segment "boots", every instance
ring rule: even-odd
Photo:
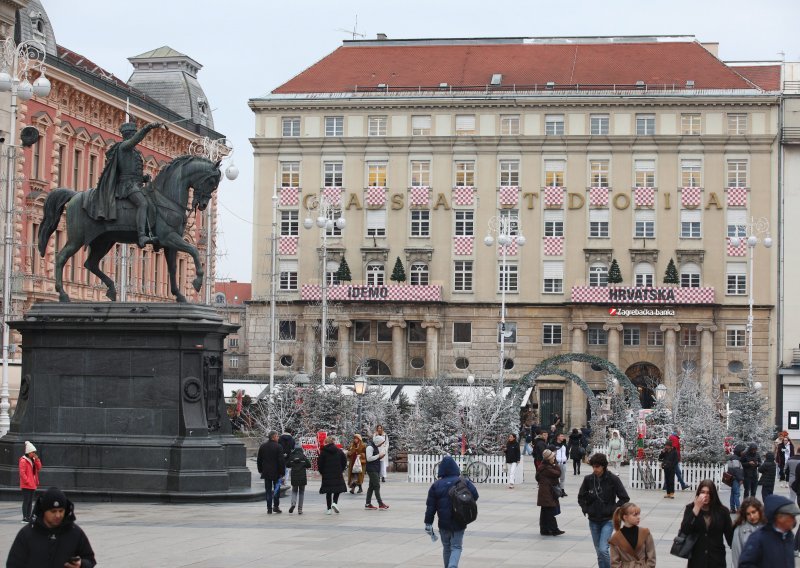
[[[360,484],[356,486],[358,487],[358,489],[357,493],[363,493],[363,489],[361,484]]]

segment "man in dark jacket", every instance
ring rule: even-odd
[[[534,440],[533,450],[534,466],[537,468],[542,463],[544,450],[547,449],[548,432],[538,432]]]
[[[746,452],[742,454],[741,462],[744,472],[744,498],[751,496],[756,498],[756,490],[758,478],[758,469],[761,463],[757,445],[751,442]]]
[[[612,519],[614,511],[630,499],[622,483],[618,477],[607,470],[608,464],[607,457],[601,453],[596,453],[588,460],[593,472],[585,477],[579,490],[578,501],[584,515],[588,516],[591,533],[598,560],[598,568],[610,568],[610,558],[608,541],[611,536],[613,528]]]
[[[88,539],[82,529],[75,523],[74,506],[59,489],[52,487],[36,500],[33,511],[34,520],[20,530],[11,547],[7,561],[6,568],[91,568],[96,565],[94,553]]]
[[[790,500],[785,497],[777,495],[769,495],[765,498],[764,509],[767,524],[753,533],[747,540],[739,559],[739,568],[793,568],[795,564],[793,553],[793,539],[792,530],[796,525],[796,516],[800,514],[800,508]]]
[[[266,500],[269,514],[282,512],[279,506],[280,494],[278,490],[279,486],[279,480],[284,476],[286,467],[282,448],[278,443],[278,434],[274,431],[270,431],[268,435],[268,440],[260,446],[257,457],[257,468],[265,482]]]
[[[434,515],[438,515],[438,525],[442,540],[444,564],[446,568],[457,568],[463,546],[463,539],[466,527],[459,524],[452,517],[452,508],[449,491],[460,479],[460,469],[451,456],[445,456],[440,464],[437,476],[438,480],[429,488],[426,504],[426,511],[424,519],[426,533],[433,535],[433,530],[432,526]],[[470,480],[464,478],[465,483],[477,502],[479,496],[477,490]]]
[[[671,440],[667,440],[664,448],[660,453],[659,458],[658,458],[664,471],[665,488],[666,492],[665,498],[674,499],[675,483],[675,472],[678,461],[677,453],[674,448]]]

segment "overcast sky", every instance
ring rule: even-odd
[[[235,147],[234,161],[242,173],[236,181],[224,180],[220,187],[220,221],[217,279],[251,280],[253,223],[270,224],[270,219],[252,219],[253,190],[271,192],[271,187],[253,188],[252,150],[248,140],[254,129],[254,119],[246,100],[266,94],[353,37],[340,29],[353,29],[357,18],[357,31],[374,40],[377,33],[385,33],[391,38],[598,35],[694,35],[702,42],[720,42],[720,57],[725,60],[779,60],[783,51],[787,61],[800,61],[800,2],[796,0],[773,0],[567,1],[558,2],[493,0],[290,0],[230,0],[223,2],[204,0],[41,0],[51,21],[58,43],[79,53],[126,81],[133,70],[127,58],[167,44],[204,65],[198,76],[212,107],[216,130],[226,135]]]

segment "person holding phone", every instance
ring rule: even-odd
[[[695,535],[697,539],[693,547],[691,557],[688,561],[688,568],[726,568],[726,562],[725,541],[730,548],[732,544],[733,530],[729,509],[720,502],[717,489],[713,481],[709,480],[702,480],[698,486],[694,500],[685,507],[683,518],[680,531],[688,536]]]
[[[34,495],[36,490],[39,486],[39,472],[42,467],[42,462],[38,456],[36,447],[29,441],[25,441],[24,455],[19,460],[19,477],[20,487],[23,494],[23,501],[22,508],[23,518],[22,523],[28,523],[31,519],[32,508]]]
[[[52,487],[36,500],[33,511],[34,520],[21,529],[17,535],[9,552],[6,568],[93,568],[96,564],[94,552],[83,530],[75,523],[74,506],[58,488]]]

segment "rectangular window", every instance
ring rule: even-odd
[[[609,188],[609,160],[590,160],[590,187],[600,187]]]
[[[554,136],[564,136],[564,115],[545,115],[545,135]]]
[[[299,188],[300,186],[299,180],[300,170],[300,162],[281,162],[281,187]]]
[[[564,233],[564,210],[545,209],[544,212],[544,236],[549,237],[563,237]]]
[[[64,181],[65,181],[63,176],[64,170],[64,165],[65,146],[60,143],[57,147],[57,158],[56,185],[58,187],[62,186]]]
[[[39,179],[40,171],[40,162],[41,142],[40,138],[33,146],[32,151],[31,178],[34,179]]]
[[[386,209],[381,209],[379,210],[366,210],[367,237],[386,237]]]
[[[426,238],[430,237],[430,210],[410,210],[410,237],[419,237]]]
[[[385,163],[370,162],[367,166],[368,174],[368,187],[385,187],[387,179],[387,164]]]
[[[279,320],[279,340],[288,341],[294,341],[297,339],[296,330],[297,322],[294,320]]]
[[[88,187],[91,188],[95,187],[96,174],[97,166],[97,156],[93,154],[90,154],[89,161],[89,169],[88,173],[89,177],[88,182]]]
[[[698,210],[688,210],[684,209],[680,211],[681,227],[681,238],[701,238],[701,225],[702,211]]]
[[[469,260],[459,260],[454,262],[454,291],[461,292],[471,292],[473,289],[473,261]]]
[[[431,162],[428,160],[412,160],[410,165],[411,169],[411,187],[430,187],[431,166]]]
[[[636,135],[641,136],[650,136],[655,135],[655,114],[636,114]]]
[[[501,115],[500,120],[500,135],[520,135],[520,115]]]
[[[727,295],[746,295],[747,293],[746,273],[747,265],[743,262],[728,262],[726,265],[726,273],[727,287],[726,291]]]
[[[337,208],[329,208],[327,211],[327,219],[333,222],[325,226],[326,235],[330,237],[341,237],[342,233],[342,229],[338,226],[337,227],[336,221],[342,217],[342,213],[341,209]]]
[[[681,179],[682,187],[702,187],[702,162],[699,160],[681,160]]]
[[[623,346],[640,346],[640,331],[639,327],[635,326],[623,326]]]
[[[643,272],[635,274],[635,287],[654,287],[654,274],[647,272]]]
[[[298,264],[297,260],[292,260],[282,259],[280,262],[280,282],[279,288],[283,291],[296,291],[298,288]]]
[[[743,135],[747,134],[747,113],[728,113],[728,135]]]
[[[589,268],[589,287],[608,287],[608,270],[607,266],[601,263],[596,263]]]
[[[229,336],[228,339],[228,347],[231,348],[238,348],[239,346],[239,337]]]
[[[324,187],[343,187],[343,162],[323,162],[323,171],[324,175],[323,179],[324,183]]]
[[[384,321],[378,321],[377,324],[377,341],[381,343],[392,342],[392,328],[389,329],[388,322]]]
[[[700,274],[695,272],[682,272],[680,275],[680,286],[684,288],[700,288]]]
[[[564,265],[564,261],[543,261],[543,293],[563,293]]]
[[[472,339],[471,326],[471,322],[453,322],[453,343],[471,343]]]
[[[727,212],[727,236],[732,237],[747,238],[747,211],[743,209],[738,210],[736,209],[729,209]]]
[[[647,335],[647,343],[648,347],[659,347],[663,346],[664,342],[663,331],[657,328],[648,328]]]
[[[545,323],[543,326],[543,345],[561,345],[562,341],[562,328],[561,324],[555,324]]]
[[[82,159],[82,152],[76,148],[73,153],[73,167],[72,178],[73,186],[77,189],[81,187],[80,172],[80,166]]]
[[[497,332],[498,330],[497,338],[497,342],[500,343],[500,338],[502,333],[504,335],[504,339],[503,343],[508,344],[517,344],[517,322],[505,322],[505,324],[501,323],[498,323]]]
[[[455,161],[455,187],[474,187],[475,164],[474,161]]]
[[[609,115],[590,115],[590,135],[609,135]]]
[[[412,116],[412,136],[431,136],[431,127],[432,121],[430,115],[419,115],[415,116]]]
[[[635,223],[634,238],[655,238],[655,211],[651,209],[640,209],[634,211],[634,219]]]
[[[474,236],[474,210],[455,210],[455,236]]]
[[[681,115],[681,135],[701,135],[701,115],[698,113],[685,113]]]
[[[698,333],[696,328],[692,328],[682,327],[680,333],[680,345],[685,347],[698,345]]]
[[[561,160],[545,160],[545,186],[550,187],[564,187],[564,181],[565,161]]]
[[[746,332],[744,327],[738,326],[728,326],[726,329],[726,346],[730,348],[735,348],[744,347],[746,343]]]
[[[282,117],[282,137],[300,137],[300,117]]]
[[[239,358],[237,357],[230,357],[229,360],[229,367],[232,369],[237,369],[239,366]]]
[[[609,209],[589,209],[589,238],[609,238]]]
[[[426,329],[422,327],[422,321],[407,321],[408,337],[408,343],[425,343],[427,339]]]
[[[456,115],[456,136],[461,136],[476,135],[476,119],[475,115]]]
[[[280,236],[299,236],[299,210],[283,210],[279,212],[281,216],[280,232]]]
[[[500,160],[500,187],[514,187],[519,186],[519,160]]]
[[[519,234],[519,211],[516,209],[503,209],[498,212],[504,227],[507,228],[506,233],[511,236],[515,236]]]
[[[747,160],[727,160],[727,187],[735,187],[744,188],[748,186],[747,181]]]
[[[354,328],[354,335],[353,342],[358,342],[365,343],[370,342],[371,321],[358,320],[354,322],[353,330]]]
[[[387,116],[368,116],[368,136],[387,136]]]
[[[514,292],[518,291],[518,265],[506,262],[504,266],[501,262],[498,266],[498,291]]]
[[[589,327],[587,331],[587,341],[588,345],[592,346],[596,346],[607,345],[608,341],[607,335],[607,331],[601,327]]]
[[[343,136],[343,130],[344,116],[326,116],[325,119],[325,137],[339,137]]]
[[[655,188],[655,160],[635,160],[634,165],[634,181],[636,187],[642,187]]]
[[[429,274],[428,265],[423,262],[415,262],[411,264],[409,278],[410,284],[414,286],[425,286],[429,285]]]

